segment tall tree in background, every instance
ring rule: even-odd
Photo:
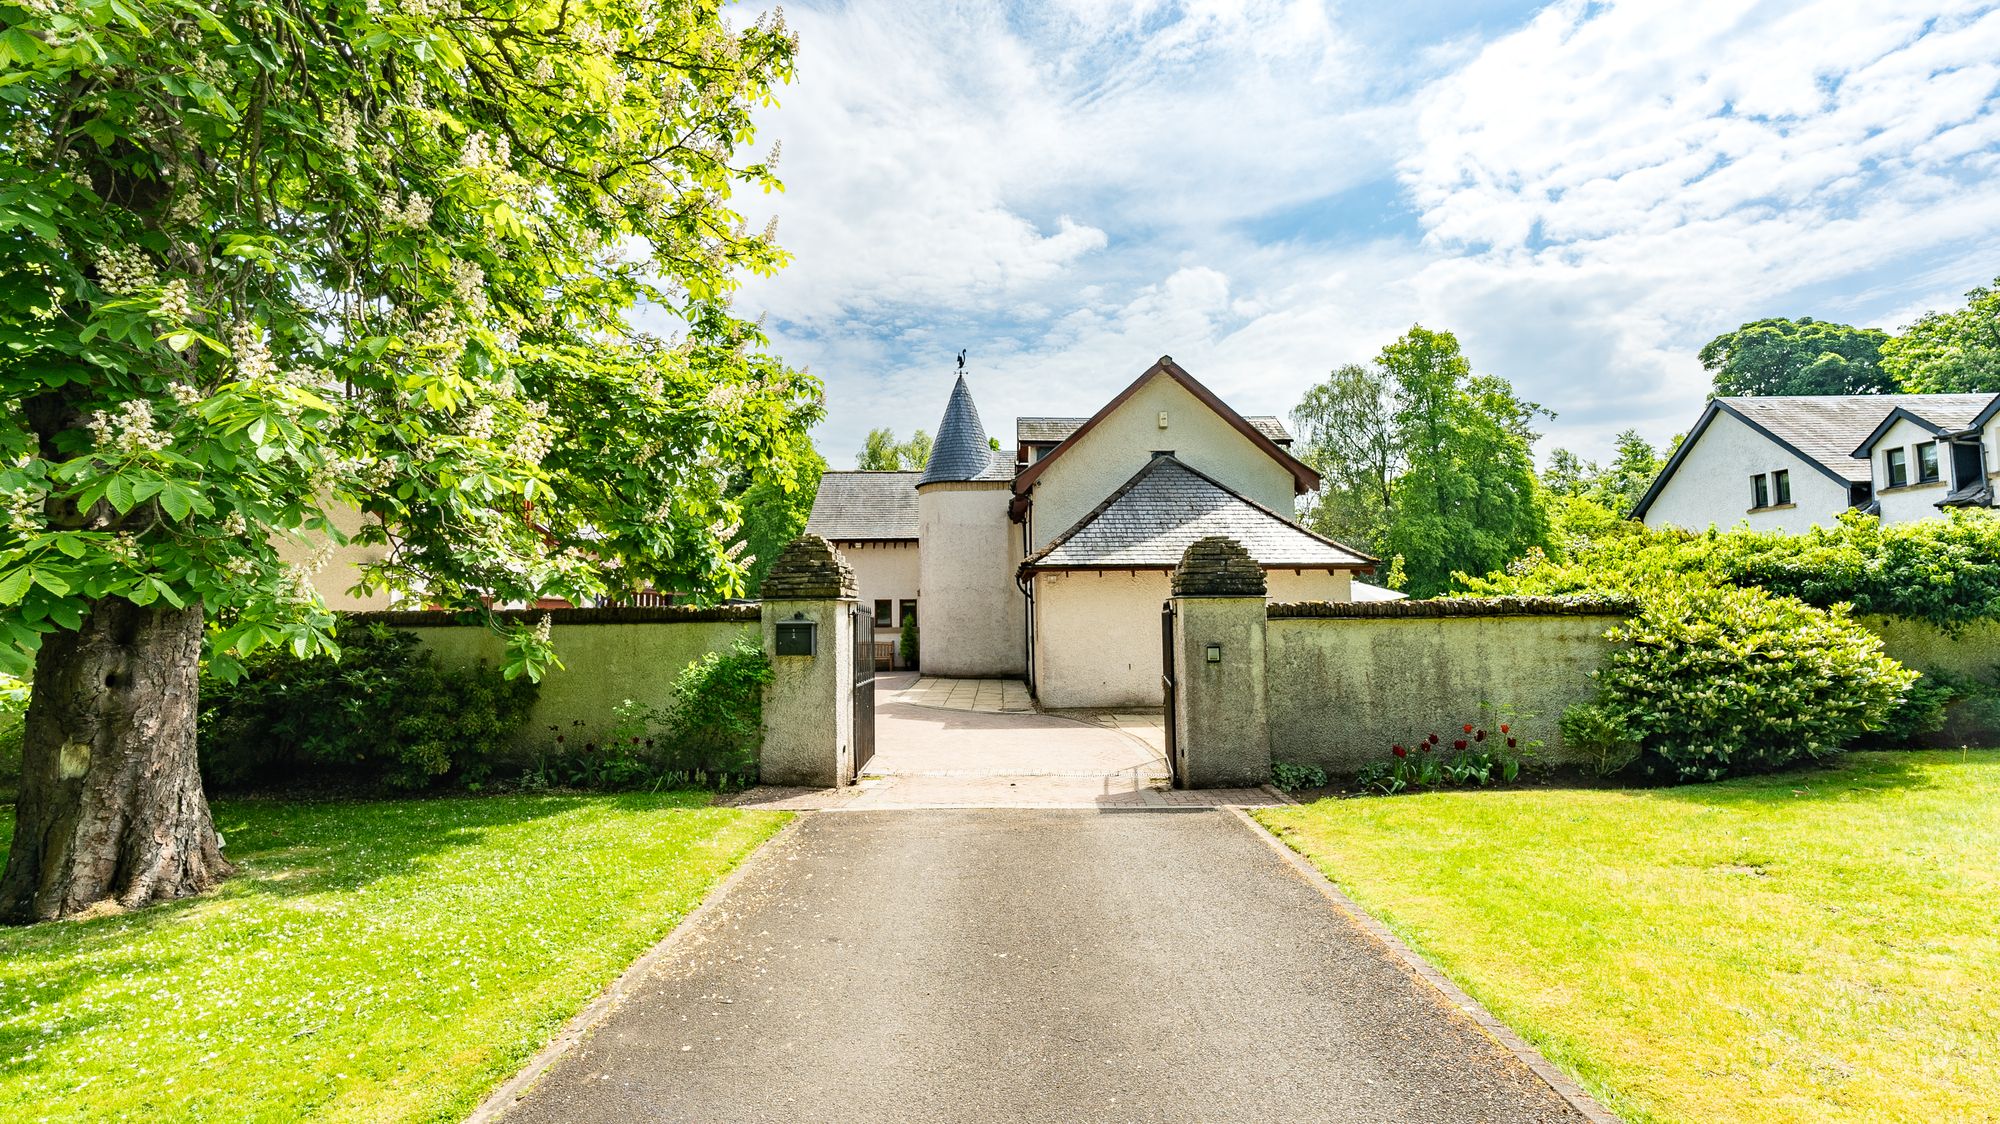
[[[2000,393],[2000,278],[1992,286],[1976,288],[1968,293],[1965,307],[1947,313],[1929,312],[1882,347],[1882,365],[1905,393]]]
[[[802,447],[778,463],[783,468],[743,474],[748,483],[740,494],[742,559],[749,566],[744,585],[745,596],[756,597],[770,566],[784,546],[801,534],[808,520],[826,463],[802,428],[797,432]]]
[[[1401,556],[1405,590],[1426,597],[1447,589],[1454,570],[1485,575],[1547,540],[1547,524],[1531,460],[1535,421],[1548,412],[1519,398],[1503,378],[1474,375],[1453,334],[1415,327],[1382,351],[1371,367],[1348,365],[1311,390],[1294,414],[1306,456],[1329,482],[1306,515],[1316,529],[1346,528],[1351,542],[1384,557]]]
[[[128,909],[201,891],[229,872],[203,798],[194,755],[196,672],[205,647],[218,672],[264,644],[331,653],[333,623],[304,568],[285,565],[278,544],[340,541],[330,513],[358,508],[389,557],[363,579],[459,607],[549,594],[579,600],[642,583],[721,596],[741,589],[745,571],[729,477],[798,455],[797,421],[817,410],[818,384],[763,354],[763,336],[726,304],[741,271],[771,272],[783,259],[769,231],[748,231],[726,202],[735,184],[776,188],[771,160],[740,159],[754,112],[791,73],[796,40],[778,21],[730,31],[713,0],[667,5],[498,0],[389,4],[365,0],[78,0],[10,5],[0,16],[0,276],[10,314],[0,321],[0,665],[34,672],[16,828],[0,891],[0,918],[68,918],[108,902]],[[642,299],[673,312],[686,334],[672,345],[633,334],[626,313]],[[515,633],[509,670],[534,673],[554,657],[544,633]]]
[[[1829,395],[1890,393],[1896,390],[1895,381],[1882,365],[1883,349],[1889,338],[1883,331],[1813,320],[1773,318],[1749,323],[1713,339],[1699,353],[1700,361],[1713,377],[1713,396]]]
[[[1316,532],[1369,553],[1377,550],[1386,528],[1390,509],[1391,485],[1402,466],[1390,422],[1391,403],[1386,373],[1380,368],[1349,364],[1334,370],[1326,382],[1311,387],[1292,414],[1297,439],[1294,452],[1321,475],[1321,488],[1310,500],[1301,520]]]
[[[928,461],[934,439],[924,430],[918,428],[907,442],[898,442],[893,430],[886,428],[876,428],[870,430],[856,459],[856,469],[867,471],[921,471]]]

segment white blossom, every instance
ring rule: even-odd
[[[176,278],[165,286],[156,310],[159,318],[171,324],[184,324],[192,315],[189,286],[187,280]]]
[[[199,389],[186,383],[175,382],[169,385],[169,392],[175,403],[185,409],[191,409],[203,401],[204,396]]]
[[[381,205],[381,215],[384,226],[390,229],[412,229],[424,227],[430,222],[433,212],[433,203],[422,195],[412,192],[407,192],[399,199],[391,193]]]
[[[33,491],[24,490],[6,492],[4,503],[7,526],[16,534],[24,537],[38,533],[45,527],[45,513],[43,496]]]
[[[85,422],[98,448],[134,454],[144,451],[160,451],[171,445],[171,436],[157,429],[151,401],[142,398],[124,401],[115,411],[94,411]]]
[[[139,290],[150,288],[158,284],[157,273],[153,264],[144,252],[134,247],[115,247],[102,250],[98,256],[99,287],[115,295],[129,295]]]
[[[240,321],[231,327],[230,353],[235,361],[239,379],[247,382],[269,381],[278,377],[278,368],[271,356],[262,331],[254,323]]]

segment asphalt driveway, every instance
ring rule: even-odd
[[[758,854],[753,866],[598,1029],[550,1069],[504,1117],[506,1121],[1054,1121],[1574,1121],[1582,1117],[1458,1011],[1443,1003],[1228,811],[912,810],[815,813]]]

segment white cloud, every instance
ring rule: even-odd
[[[821,443],[842,464],[871,425],[934,426],[957,348],[972,347],[975,392],[993,432],[1018,413],[1088,412],[1165,351],[1248,411],[1282,411],[1332,365],[1366,358],[1414,321],[1457,330],[1475,361],[1562,413],[1551,438],[1597,452],[1626,424],[1661,438],[1693,416],[1705,382],[1692,354],[1714,332],[1760,316],[1811,314],[1894,326],[2000,271],[2000,194],[1987,188],[2000,162],[2000,15],[1987,6],[1939,8],[1839,0],[1785,5],[1556,3],[1510,31],[1444,30],[1436,43],[1383,50],[1337,8],[1316,2],[1067,2],[1026,12],[942,1],[793,11],[804,40],[799,79],[763,128],[784,141],[787,194],[772,199],[794,266],[745,290],[745,311],[769,310],[782,353],[829,379],[832,409]],[[1400,215],[1383,182],[1398,184],[1415,216]]]

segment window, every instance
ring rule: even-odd
[[[917,602],[913,599],[905,599],[900,602],[900,624],[907,625],[917,620]]]
[[[1769,495],[1767,477],[1762,474],[1752,476],[1753,494],[1753,508],[1763,508],[1769,506]]]
[[[1892,448],[1885,452],[1885,467],[1886,487],[1901,487],[1908,485],[1906,450],[1899,448]]]
[[[891,627],[893,623],[892,616],[892,601],[885,599],[876,599],[874,603],[874,627],[884,628]]]
[[[1789,483],[1789,470],[1779,470],[1772,473],[1772,485],[1776,504],[1783,505],[1792,503]]]
[[[1918,460],[1919,482],[1926,483],[1937,482],[1940,478],[1938,449],[1935,442],[1927,442],[1917,446]]]

